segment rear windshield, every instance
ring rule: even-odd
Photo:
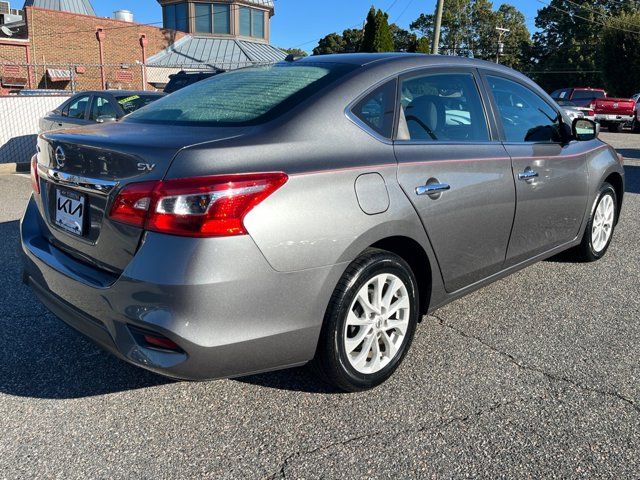
[[[572,100],[583,100],[588,99],[605,98],[605,92],[601,91],[580,90],[576,90],[572,96]]]
[[[134,95],[126,95],[122,96],[116,95],[115,98],[118,103],[124,111],[126,115],[127,114],[131,113],[163,97],[159,95],[140,95],[136,94]]]
[[[218,75],[209,79],[203,80],[178,91],[127,117],[126,121],[198,126],[236,126],[253,125],[270,121],[357,67],[349,65],[321,63],[315,64],[306,63],[300,64],[282,63],[276,65],[246,68]]]

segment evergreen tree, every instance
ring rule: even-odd
[[[394,42],[391,30],[388,21],[388,15],[381,10],[376,11],[374,7],[371,7],[367,19],[364,31],[364,35],[360,50],[362,52],[390,52],[394,51]]]

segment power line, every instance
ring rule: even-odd
[[[548,4],[541,0],[536,0],[540,3],[548,7],[564,13],[569,16],[573,18],[578,18],[585,21],[599,25],[616,30],[625,32],[630,33],[640,34],[640,31],[632,30],[625,29],[611,26],[604,22],[591,19],[573,13],[561,8],[554,5]]]
[[[392,23],[397,23],[401,17],[405,14],[408,9],[412,4],[414,0],[409,0],[406,6],[405,7]]]
[[[608,20],[613,20],[623,24],[629,25],[633,27],[637,27],[640,28],[640,25],[630,22],[619,20],[609,15],[604,14],[604,13],[593,8],[585,5],[581,5],[571,0],[565,0],[569,3],[579,8],[585,9],[592,12],[597,14]],[[609,24],[606,25],[609,26]]]

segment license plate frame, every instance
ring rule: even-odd
[[[86,196],[76,192],[59,188],[55,188],[54,225],[67,233],[80,237],[84,236],[85,230],[85,216],[87,205]]]

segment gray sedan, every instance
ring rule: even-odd
[[[43,303],[64,321],[129,363],[179,379],[208,379],[238,376],[314,362],[323,378],[342,390],[355,391],[374,387],[389,377],[404,359],[422,315],[531,264],[565,251],[578,262],[602,259],[610,245],[623,201],[624,175],[622,161],[609,146],[597,139],[595,123],[582,119],[570,120],[547,94],[524,75],[492,63],[455,57],[402,54],[358,54],[316,57],[225,73],[192,85],[108,125],[42,134],[32,165],[33,194],[20,225],[25,264],[24,278]]]
[[[71,127],[118,121],[124,116],[137,110],[164,96],[163,93],[140,91],[128,91],[117,90],[113,91],[87,91],[76,94],[66,101],[59,107],[40,120],[40,133]]]

